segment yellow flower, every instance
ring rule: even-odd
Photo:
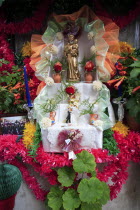
[[[117,131],[124,136],[124,137],[128,135],[129,129],[128,127],[124,125],[121,121],[118,121],[114,126],[112,129],[113,131]]]
[[[131,47],[133,46],[126,42],[119,42],[120,48],[120,52],[123,53],[129,53],[130,54],[134,52],[135,48]]]
[[[24,43],[22,48],[21,51],[23,57],[29,56],[30,57],[32,53],[31,48],[31,42],[27,41],[28,42]]]
[[[23,143],[26,148],[30,148],[30,145],[32,145],[35,131],[36,131],[36,127],[35,124],[28,122],[30,123],[26,123],[25,126],[23,133]]]

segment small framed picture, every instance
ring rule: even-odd
[[[10,134],[21,135],[23,134],[23,130],[26,122],[27,122],[27,117],[25,116],[12,116],[10,117],[0,117],[0,131],[2,135],[6,134]]]

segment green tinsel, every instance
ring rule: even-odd
[[[103,149],[105,149],[109,150],[109,154],[111,155],[111,154],[115,155],[120,152],[119,151],[119,150],[117,146],[117,143],[113,136],[113,131],[110,129],[106,130],[103,132]]]
[[[41,130],[39,125],[37,122],[36,127],[36,133],[35,131],[33,142],[31,146],[30,145],[29,155],[33,157],[37,156],[36,155],[36,152],[38,148],[41,141],[42,141],[41,134]]]

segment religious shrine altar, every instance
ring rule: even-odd
[[[54,14],[50,17],[45,31],[43,35],[33,34],[31,38],[31,55],[24,59],[24,65],[23,70],[25,87],[20,81],[10,88],[9,98],[13,92],[15,99],[15,107],[19,108],[19,99],[27,113],[27,120],[9,122],[9,118],[1,118],[1,132],[5,135],[0,135],[0,161],[16,166],[20,171],[24,180],[32,191],[36,198],[45,202],[46,209],[51,209],[55,210],[64,209],[68,210],[81,209],[93,209],[101,210],[104,205],[110,200],[116,198],[128,176],[128,170],[129,161],[140,162],[140,134],[129,127],[126,123],[126,112],[133,114],[138,122],[140,111],[138,107],[139,99],[138,92],[140,88],[137,78],[140,76],[139,71],[139,56],[129,44],[120,44],[118,39],[119,33],[119,27],[110,19],[98,16],[86,5],[72,14]],[[24,88],[26,92],[27,105],[22,101],[17,90],[22,92]],[[43,178],[49,187],[49,192],[39,181],[39,176]],[[17,76],[20,76],[22,70],[17,70]],[[24,46],[22,50],[24,52],[27,46]],[[136,104],[135,111],[132,107]],[[126,52],[122,53],[123,48]],[[5,62],[4,65],[10,65]]]

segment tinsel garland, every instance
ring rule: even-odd
[[[44,1],[46,0],[42,1],[38,9],[35,13],[33,17],[27,18],[26,18],[21,22],[14,23],[14,22],[9,23],[5,23],[3,19],[0,19],[0,32],[3,32],[3,30],[5,34],[14,34],[18,33],[19,34],[23,34],[28,33],[33,30],[38,30],[42,27],[44,19],[45,19],[46,15],[49,10],[49,7],[52,1]]]
[[[68,159],[67,153],[62,154],[48,153],[44,152],[42,145],[38,148],[36,159],[36,163],[33,158],[28,155],[28,150],[24,146],[22,142],[16,142],[17,136],[11,135],[6,136],[0,136],[0,160],[3,161],[7,161],[7,162],[17,166],[21,171],[26,182],[29,187],[35,195],[37,199],[44,200],[47,193],[41,187],[38,183],[35,177],[30,175],[24,164],[28,164],[32,166],[34,170],[44,177],[48,179],[48,180],[51,185],[55,185],[57,182],[57,175],[53,168],[67,166],[72,166],[72,161]],[[129,132],[128,136],[124,138],[123,135],[115,131],[114,134],[114,138],[116,139],[120,152],[117,156],[109,155],[108,150],[97,149],[93,149],[90,151],[95,157],[97,163],[106,163],[102,171],[97,171],[97,177],[102,181],[106,182],[111,179],[112,183],[110,186],[111,194],[111,199],[116,198],[126,180],[128,176],[128,172],[127,172],[129,160],[133,160],[135,162],[140,162],[140,134],[135,132]],[[77,151],[78,154],[80,151]]]

